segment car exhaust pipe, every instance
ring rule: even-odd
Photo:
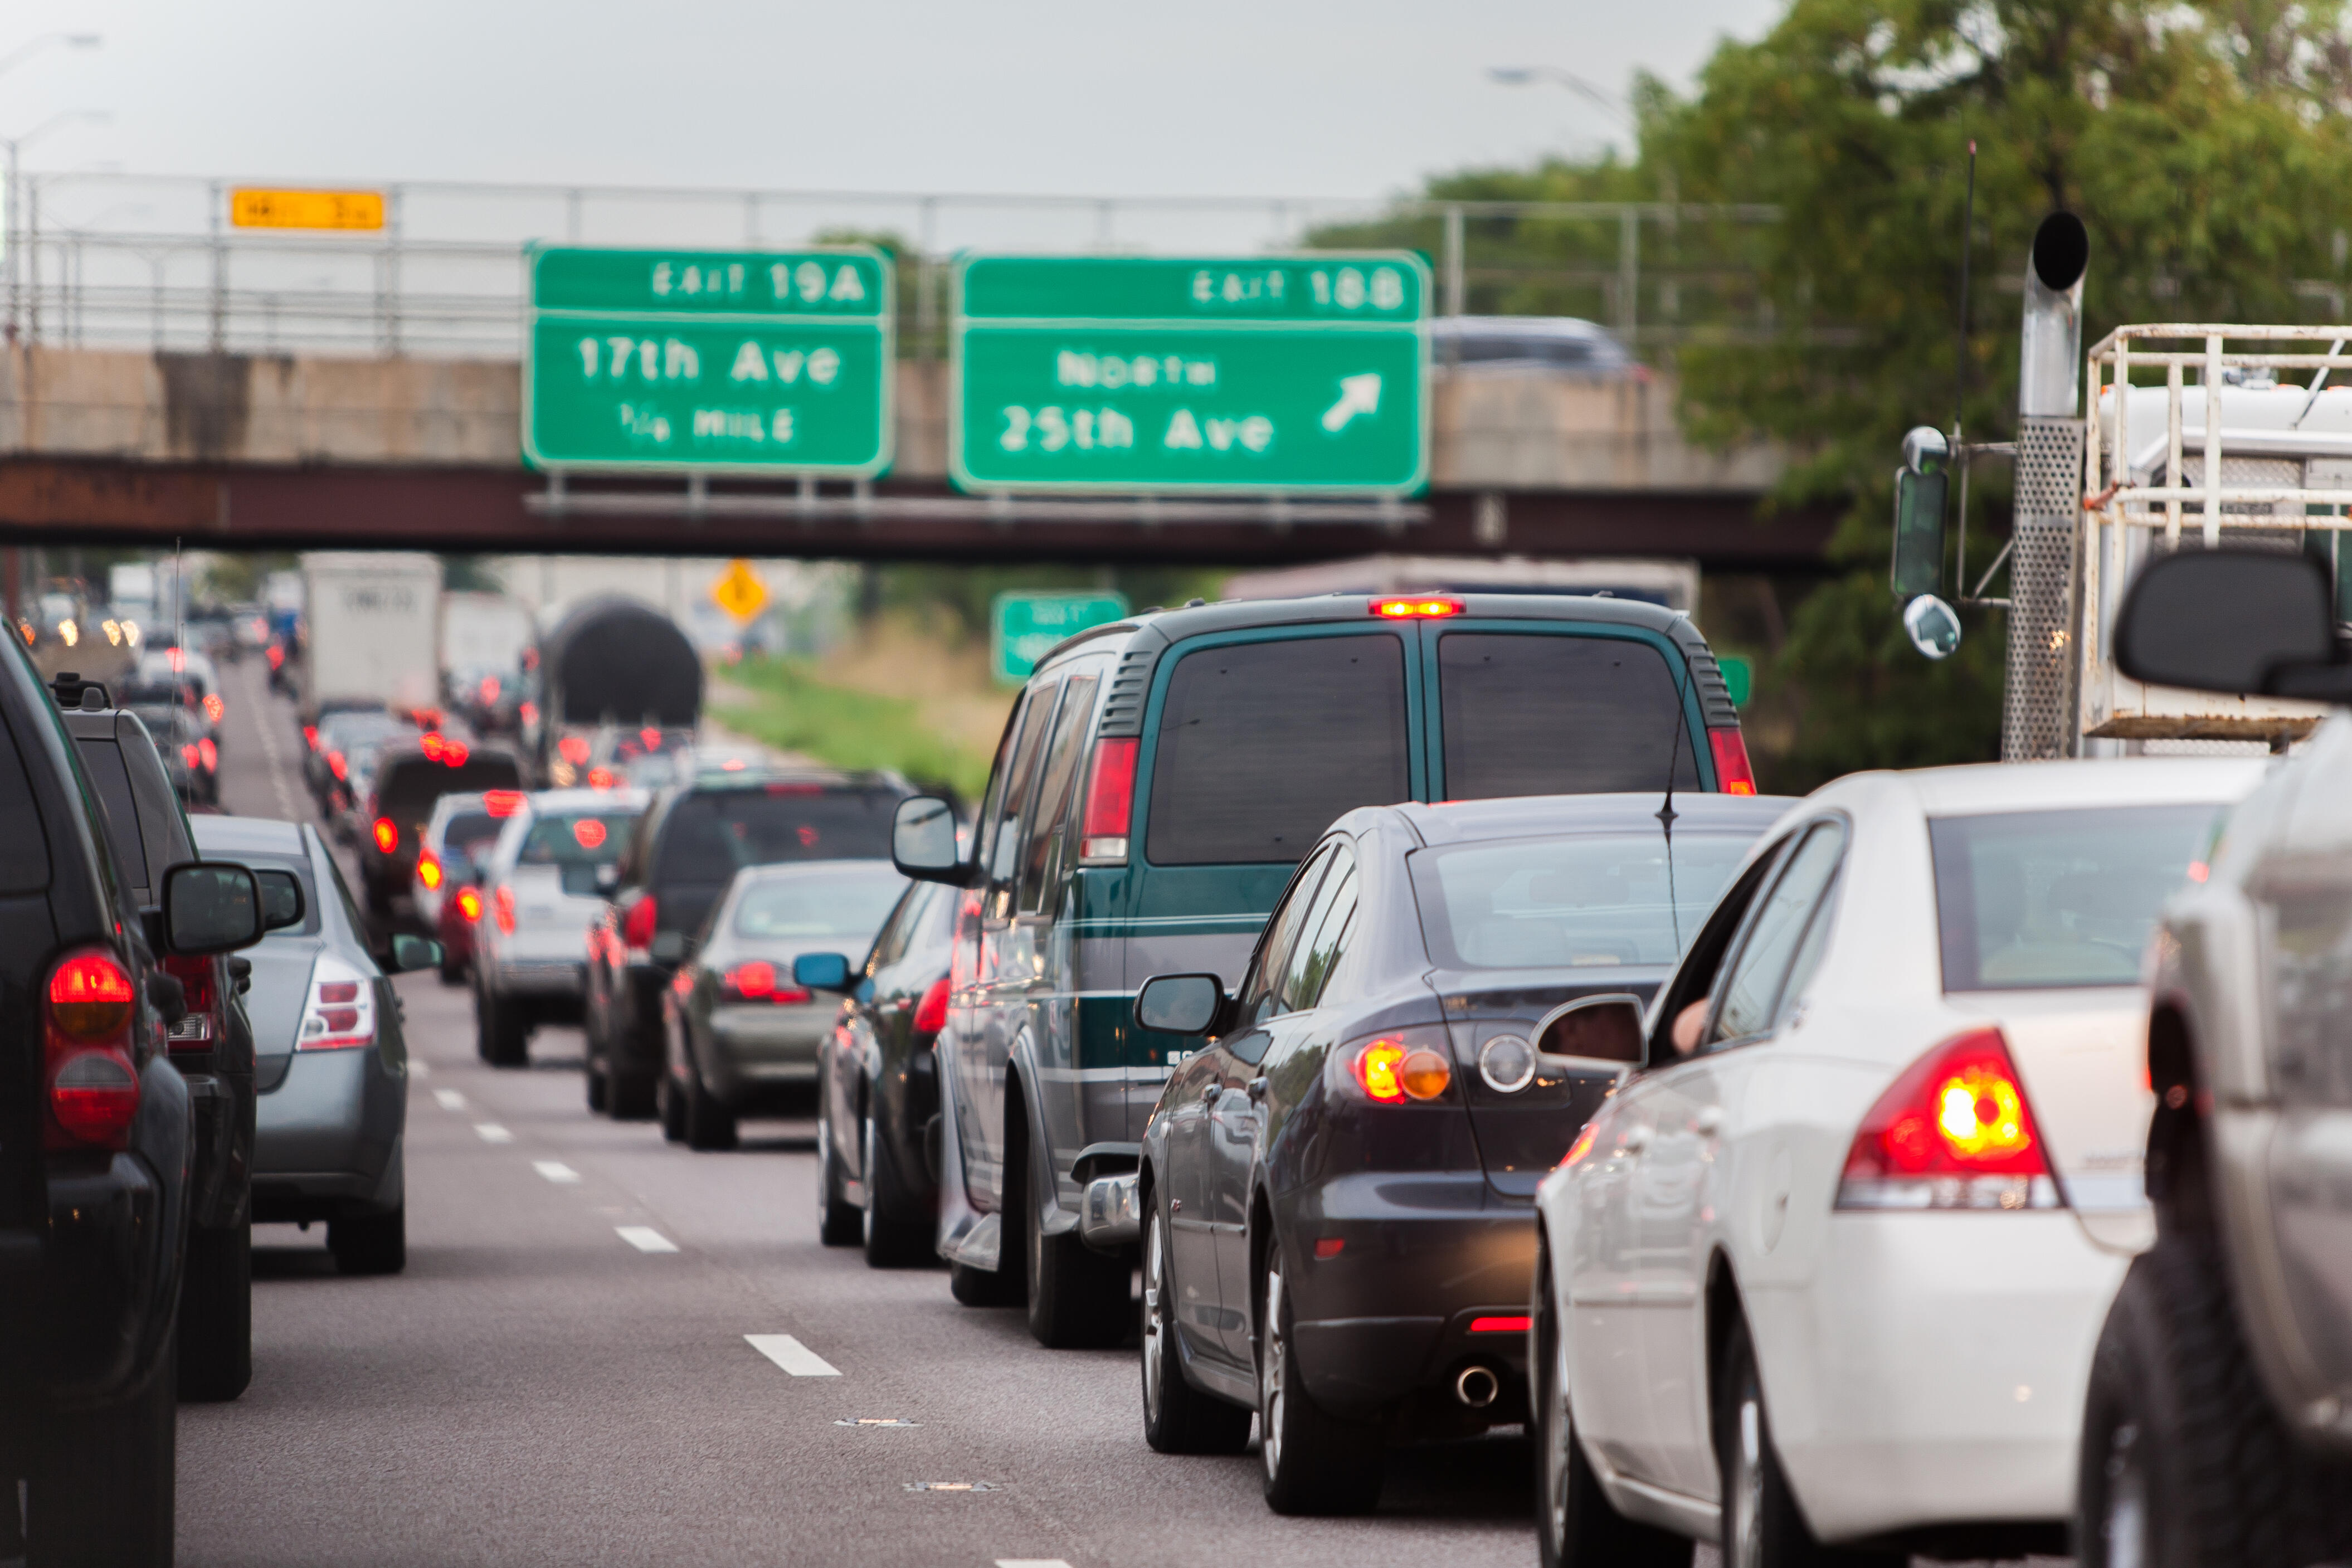
[[[1484,1365],[1471,1365],[1458,1374],[1454,1384],[1454,1393],[1458,1402],[1468,1408],[1480,1409],[1493,1405],[1499,1395],[1500,1383],[1495,1373]]]

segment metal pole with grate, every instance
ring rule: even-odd
[[[2031,415],[2021,419],[2016,464],[2016,491],[2001,752],[2002,762],[2049,760],[2071,755],[2074,716],[2073,682],[2081,479],[2084,424],[2078,419]]]

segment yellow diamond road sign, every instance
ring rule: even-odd
[[[739,621],[747,624],[758,616],[768,603],[768,590],[747,561],[739,559],[730,563],[727,572],[712,585],[711,595],[718,606]]]

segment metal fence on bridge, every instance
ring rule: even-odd
[[[419,182],[383,184],[385,225],[380,232],[312,232],[233,227],[229,192],[251,182],[98,172],[21,174],[7,201],[5,330],[12,342],[198,353],[514,357],[520,351],[525,247],[530,243],[751,247],[885,237],[900,258],[901,353],[926,358],[944,353],[947,263],[960,248],[1099,254],[1232,254],[1339,243],[1414,247],[1431,255],[1443,313],[1572,314],[1597,320],[1644,353],[1665,350],[1693,335],[1761,337],[1774,329],[1753,257],[1772,206],[1649,203],[1375,201],[1256,196],[1108,197],[699,189]]]

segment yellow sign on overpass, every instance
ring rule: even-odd
[[[230,216],[233,226],[242,227],[380,231],[385,226],[385,198],[380,191],[320,191],[238,188],[231,193]]]

